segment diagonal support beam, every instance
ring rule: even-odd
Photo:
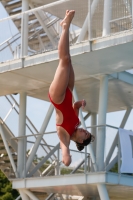
[[[5,136],[2,126],[1,124],[0,126],[0,133],[5,147],[9,158],[14,172],[17,178],[18,178],[18,175],[16,166],[14,162],[14,160],[11,153],[7,142]]]
[[[59,143],[50,151],[49,155],[48,153],[46,157],[45,155],[45,159],[44,157],[36,166],[28,175],[29,178],[31,176],[42,166],[53,153],[58,149],[59,149],[60,145],[60,143]]]
[[[39,200],[31,191],[24,189],[23,190],[23,191],[30,199],[35,200]]]
[[[34,11],[34,13],[39,22],[43,28],[45,32],[50,40],[54,48],[55,46],[56,48],[56,44],[54,40],[54,39],[46,26],[43,21],[38,12],[39,11]],[[31,0],[29,4],[32,10],[33,8],[34,10],[34,7],[32,3],[31,4]]]
[[[46,129],[52,114],[54,109],[54,107],[51,103],[50,106],[46,116],[42,125],[41,129],[39,133],[42,135],[38,136],[33,148],[31,153],[27,161],[26,166],[26,173],[27,173],[30,167],[35,155],[38,148],[41,140],[43,136],[43,132],[44,133]]]
[[[113,153],[115,148],[118,143],[118,131],[115,137],[111,147],[106,158],[105,164],[108,165]],[[126,112],[120,126],[120,128],[124,128],[124,127],[131,112],[132,108],[129,107]]]
[[[115,158],[110,162],[108,166],[106,166],[106,171],[109,171],[118,161],[118,156],[119,155],[115,156]]]
[[[19,189],[19,192],[21,196],[22,200],[30,200],[28,196],[26,196],[28,195],[24,193],[23,189]]]
[[[103,184],[97,184],[97,186],[100,197],[101,200],[109,200],[109,198],[107,190],[105,185]]]

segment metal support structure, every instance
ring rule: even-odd
[[[84,162],[85,164],[85,159],[83,159],[77,166],[77,167],[73,169],[73,171],[69,174],[74,174],[80,167]],[[88,158],[90,155],[87,156],[87,157]]]
[[[89,0],[88,3],[89,19],[88,20],[88,32],[89,38],[88,36],[89,42],[91,40],[92,36],[91,22],[91,8],[92,0]]]
[[[60,175],[60,165],[59,161],[60,153],[60,149],[58,149],[57,152],[57,158],[55,162],[55,175]]]
[[[24,189],[23,191],[30,199],[35,200],[39,200],[31,191]]]
[[[132,1],[132,29],[133,27],[133,0]]]
[[[9,111],[3,120],[4,123],[14,108],[16,104],[14,103]]]
[[[115,137],[111,147],[110,148],[110,149],[106,158],[105,164],[108,165],[110,160],[115,148],[118,143],[118,131]],[[120,128],[124,128],[125,125],[131,112],[132,109],[133,108],[129,107],[126,112],[121,123]]]
[[[111,10],[112,6],[112,0],[104,0],[104,6],[103,21],[103,34],[101,35],[105,36],[110,34],[110,22],[112,15],[112,8]]]
[[[77,43],[82,41],[84,38],[86,34],[88,29],[90,29],[88,27],[89,13],[88,13],[83,25],[79,36],[77,40]],[[93,16],[97,5],[99,0],[93,0],[92,4],[91,5],[91,20]]]
[[[106,186],[102,184],[97,184],[97,186],[100,197],[101,200],[109,200],[109,197],[107,191]]]
[[[20,94],[20,104],[19,119],[19,135],[17,136],[25,136],[26,130],[26,93],[24,92]],[[17,166],[17,170],[20,178],[21,177],[22,179],[22,171],[23,173],[26,157],[26,151],[25,142],[25,138],[20,138],[18,141],[18,155]]]
[[[0,134],[2,139],[7,152],[9,158],[14,172],[16,176],[17,179],[18,177],[17,169],[15,164],[10,150],[7,142],[5,136],[4,132],[2,128],[2,125],[0,125]]]
[[[100,82],[100,88],[99,99],[99,103],[98,120],[98,125],[105,124],[106,124],[106,114],[107,108],[108,92],[108,76],[104,75],[106,76],[101,77]],[[98,171],[103,171],[104,169],[104,156],[105,140],[105,133],[106,127],[100,127],[98,128],[97,139],[97,145],[96,154],[96,158],[98,169]]]
[[[22,200],[30,200],[28,196],[23,192],[23,189],[19,189],[19,192],[21,196]]]
[[[119,155],[115,156],[115,158],[110,162],[108,166],[106,166],[106,171],[109,171],[118,161],[118,156]]]
[[[31,176],[43,165],[54,152],[58,149],[59,149],[60,143],[59,143],[49,152],[50,153],[46,155],[36,166],[35,168],[34,166],[34,168],[28,175],[29,178]]]
[[[55,46],[56,48],[56,44],[54,40],[54,39],[51,34],[42,20],[38,12],[39,11],[34,11],[34,13],[39,22],[43,28],[51,42],[54,48]],[[34,10],[34,7],[32,3],[30,1],[30,4],[29,4],[32,10],[33,8]]]
[[[91,116],[91,126],[97,125],[97,114],[96,113],[92,113]],[[91,134],[95,136],[95,139],[96,137],[97,128],[96,127],[92,127],[91,130]],[[96,156],[96,138],[93,143],[92,144],[93,149],[94,153],[95,157]]]
[[[29,16],[28,14],[24,14],[22,15],[21,28],[22,26],[21,31],[21,57],[27,56],[28,52],[28,22]],[[29,4],[28,0],[22,0],[22,12],[24,12],[28,10],[29,10]]]
[[[27,161],[26,166],[26,173],[27,173],[30,167],[35,155],[38,148],[41,140],[43,136],[43,134],[45,131],[49,122],[49,121],[54,109],[54,107],[51,103],[50,106],[46,116],[43,123],[39,133],[42,135],[38,136],[35,143],[31,153]]]
[[[98,121],[98,125],[105,124],[106,124],[106,115],[107,109],[108,91],[108,76],[106,75],[102,77],[101,76],[100,83],[100,87],[99,100],[99,104]],[[104,169],[104,157],[105,139],[105,127],[99,127],[98,129],[97,138],[97,142],[96,157],[96,161],[98,169],[98,171],[103,171]],[[104,184],[97,184],[97,186],[101,200],[109,200],[109,199],[106,187]]]
[[[51,193],[45,200],[54,200],[55,193]]]
[[[96,160],[92,147],[91,143],[90,145],[89,143],[88,148],[90,153],[93,166],[95,171],[97,171]],[[79,115],[81,123],[84,129],[87,129],[85,123],[81,109],[79,111]],[[78,101],[78,98],[77,93],[75,87],[73,90],[73,94],[75,101]],[[85,149],[85,158],[86,160],[85,165],[87,165],[86,163],[87,161],[87,157],[86,159],[87,155],[87,149]]]

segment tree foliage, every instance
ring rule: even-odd
[[[16,199],[19,195],[18,191],[16,190],[12,189],[12,185],[11,183],[7,178],[2,172],[0,169],[0,200],[12,200]]]

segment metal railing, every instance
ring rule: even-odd
[[[6,32],[10,33],[8,37],[9,39],[5,38],[0,46],[1,55],[0,62],[16,58],[20,58],[40,53],[57,49],[58,42],[61,33],[60,22],[64,15],[60,14],[60,7],[62,3],[66,3],[63,1],[57,2],[36,8],[30,8],[32,9],[0,20],[0,28],[4,24],[4,29],[1,29],[2,38],[4,38],[4,33],[6,28]],[[131,0],[123,1],[118,0],[114,1],[110,1],[107,5],[106,0],[92,0],[81,2],[76,0],[72,0],[67,2],[69,4],[73,3],[74,4],[80,6],[80,10],[83,12],[76,13],[75,17],[70,28],[70,44],[73,44],[87,40],[92,41],[98,38],[131,30],[133,21],[132,10],[133,8]],[[23,24],[26,19],[27,21],[27,30]],[[27,37],[23,36],[23,32],[27,32]],[[27,48],[27,51],[23,54],[23,48]],[[28,40],[27,47],[23,47]],[[18,30],[16,34],[15,24]],[[25,29],[25,31],[21,30]],[[1,60],[5,58],[5,60]]]

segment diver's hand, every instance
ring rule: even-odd
[[[64,155],[62,158],[62,163],[63,161],[64,165],[69,166],[71,163],[71,155],[67,154],[69,155]]]
[[[85,105],[86,107],[86,102],[83,98],[82,103],[82,107],[84,110]]]

